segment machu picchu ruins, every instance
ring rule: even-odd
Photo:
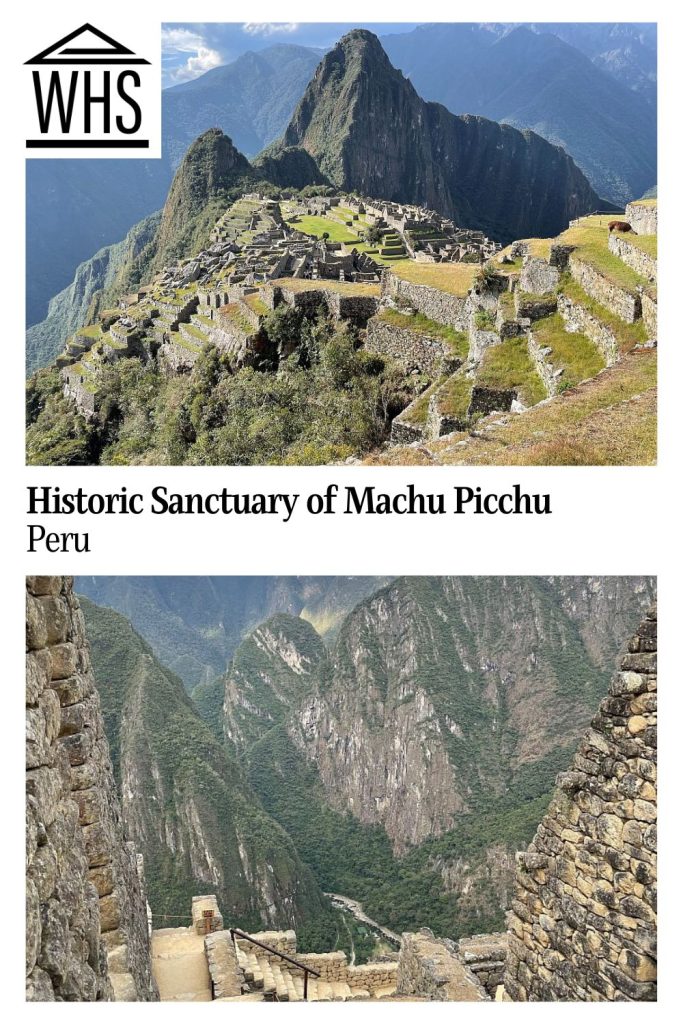
[[[656,200],[630,204],[625,214],[642,229],[626,234],[608,232],[609,215],[597,214],[579,218],[555,239],[522,239],[502,248],[478,231],[462,230],[431,210],[348,195],[297,196],[283,191],[280,198],[249,192],[230,205],[214,224],[208,248],[165,268],[94,323],[75,332],[58,359],[66,394],[86,419],[94,417],[101,403],[101,370],[111,363],[130,356],[159,366],[167,376],[188,374],[208,345],[215,346],[233,373],[246,365],[269,373],[289,353],[273,351],[266,325],[269,314],[283,306],[312,321],[322,315],[353,330],[357,345],[400,368],[412,380],[413,395],[393,417],[382,457],[394,462],[404,453],[448,436],[456,459],[466,461],[473,436],[486,437],[530,410],[570,396],[605,373],[616,378],[640,354],[656,346],[657,322]]]

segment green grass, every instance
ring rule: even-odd
[[[464,360],[468,356],[469,346],[468,335],[448,325],[441,324],[428,318],[421,313],[415,313],[411,315],[405,315],[393,309],[385,309],[379,314],[379,318],[384,322],[396,327],[406,329],[438,339],[446,343],[451,354]]]
[[[313,290],[338,292],[345,295],[380,296],[380,284],[365,282],[344,282],[324,279],[314,280],[302,278],[279,278],[269,282],[274,286],[280,286],[295,292],[303,292]]]
[[[505,319],[513,320],[516,319],[515,303],[514,298],[514,292],[506,291],[499,296],[499,305]]]
[[[657,259],[657,235],[637,235],[629,233],[623,237],[627,243],[640,250],[655,260]]]
[[[327,217],[311,215],[312,216],[302,216],[295,222],[288,222],[291,228],[320,239],[327,232],[330,241],[344,243],[355,243],[358,239],[357,234],[351,231],[347,226]]]
[[[395,262],[391,268],[392,272],[402,279],[414,284],[429,286],[459,297],[465,297],[471,287],[478,268],[477,264],[453,263],[441,264],[426,262],[420,262],[408,259]]]
[[[182,325],[182,330],[190,333],[192,337],[197,339],[202,344],[207,340],[205,334],[195,325],[191,323],[186,323]]]
[[[436,400],[437,408],[440,414],[458,419],[465,419],[471,400],[473,381],[458,371],[444,382],[438,390]]]
[[[617,339],[619,349],[622,353],[630,350],[636,345],[645,343],[648,339],[648,332],[642,320],[631,323],[626,323],[587,294],[569,274],[563,274],[558,285],[558,291],[582,306],[590,313],[611,329]]]
[[[657,350],[641,350],[625,356],[598,376],[519,416],[511,417],[472,438],[464,433],[426,443],[426,451],[398,446],[366,459],[366,464],[411,465],[485,465],[651,465],[656,462],[657,444]]]
[[[176,345],[189,351],[195,353],[200,353],[202,350],[202,346],[189,341],[178,332],[173,332],[171,336],[171,342]],[[207,340],[202,336],[201,336],[202,345]]]
[[[75,333],[75,337],[84,337],[89,339],[94,338],[99,338],[102,333],[102,328],[100,323],[79,328]]]
[[[651,207],[657,207],[657,198],[643,198],[638,200],[632,201],[631,205],[635,205]]]
[[[223,317],[231,321],[235,326],[249,336],[254,333],[254,329],[236,303],[230,303],[220,307],[218,312],[219,318]]]
[[[251,294],[244,296],[244,302],[248,305],[250,309],[258,315],[263,316],[267,315],[270,311],[269,307],[266,304],[257,294]]]
[[[84,390],[91,394],[95,394],[97,390],[95,384],[90,375],[89,371],[84,367],[82,362],[72,364],[70,370],[82,377],[80,384]]]
[[[526,406],[534,405],[547,397],[546,390],[529,354],[525,336],[519,336],[505,341],[486,350],[477,375],[476,385],[497,390],[516,390],[519,398]]]
[[[605,367],[604,358],[593,342],[583,334],[566,332],[561,315],[556,313],[535,323],[532,328],[534,338],[541,347],[550,347],[552,352],[549,358],[554,367],[564,369],[560,382],[561,389],[575,385],[594,376]]]
[[[611,218],[607,216],[583,217],[578,225],[569,228],[559,236],[558,241],[564,244],[575,246],[574,256],[590,265],[616,286],[632,293],[637,292],[638,288],[647,286],[648,280],[628,267],[616,256],[609,251],[608,246],[609,235],[607,226]]]

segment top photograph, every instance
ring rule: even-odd
[[[26,159],[26,458],[29,465],[434,465],[653,465],[657,457],[657,25],[629,23],[442,23],[438,24],[177,23],[162,25],[162,159]]]

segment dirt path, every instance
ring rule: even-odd
[[[153,973],[159,989],[160,999],[164,1001],[212,1001],[212,995],[208,965],[204,949],[204,937],[197,934],[193,928],[169,928],[154,931],[152,935],[152,955]]]
[[[374,921],[365,914],[361,904],[351,898],[341,895],[327,892],[326,895],[335,903],[352,914],[359,922],[363,923],[376,933],[381,935],[393,945],[400,945],[401,940],[399,935]]]

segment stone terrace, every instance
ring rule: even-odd
[[[345,952],[298,953],[294,930],[260,932],[251,936],[233,935],[225,928],[214,896],[193,899],[193,923],[190,928],[164,929],[153,932],[153,967],[162,1000],[207,1001],[262,1001],[295,1002],[304,1000],[304,966],[317,973],[308,975],[307,999],[314,1002],[400,999],[472,1001],[485,1001],[494,997],[501,977],[501,953],[506,947],[506,936],[477,936],[460,944],[436,938],[428,929],[402,935],[400,952],[393,957],[358,965],[348,963]]]

